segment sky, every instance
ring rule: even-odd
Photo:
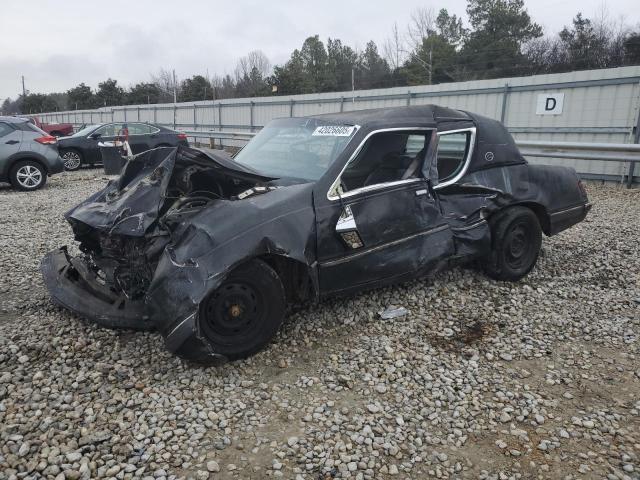
[[[326,0],[311,2],[307,0],[241,0],[227,1],[183,0],[179,2],[159,0],[113,0],[98,3],[87,0],[4,0],[0,8],[0,30],[3,39],[0,51],[0,102],[7,97],[15,98],[22,91],[21,78],[24,74],[26,89],[35,93],[65,91],[83,82],[95,88],[99,82],[110,77],[126,87],[147,80],[161,69],[175,69],[179,79],[198,74],[232,74],[238,58],[253,50],[262,50],[274,65],[285,63],[294,48],[299,48],[307,37],[317,33],[324,42],[328,38],[338,38],[352,47],[363,48],[369,40],[374,40],[381,49],[395,22],[402,31],[409,21],[411,12],[420,7],[447,8],[449,12],[464,16],[466,0],[437,0],[429,1],[407,0],[382,1],[368,0]],[[557,33],[580,10],[588,17],[597,15],[605,5],[612,19],[621,19],[633,26],[640,24],[640,11],[635,0],[618,0],[605,3],[601,0],[525,0],[525,4],[533,19],[544,27],[546,33]]]

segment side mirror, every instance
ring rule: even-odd
[[[93,133],[88,137],[90,138],[94,140],[95,140],[101,137],[102,135],[99,133]]]

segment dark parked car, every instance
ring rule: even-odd
[[[127,138],[133,153],[136,154],[153,148],[169,146],[174,147],[179,145],[188,146],[187,135],[155,124],[136,122],[115,122],[113,123],[99,124],[86,126],[71,136],[59,138],[58,143],[66,170],[77,170],[83,164],[93,165],[102,162],[99,146],[101,142],[112,141]]]
[[[535,266],[543,234],[554,235],[584,219],[591,206],[574,169],[555,166],[531,165],[522,157],[509,133],[499,122],[471,113],[433,106],[415,106],[275,120],[270,123],[233,158],[186,148],[152,150],[127,163],[122,176],[66,214],[84,254],[72,258],[64,247],[48,254],[41,264],[45,282],[53,298],[64,306],[107,327],[156,328],[164,335],[169,350],[189,359],[204,361],[219,357],[237,359],[253,354],[269,341],[281,325],[287,304],[347,293],[419,277],[448,266],[479,259],[490,278],[516,282]]]
[[[63,171],[63,163],[58,153],[56,138],[43,131],[26,118],[0,116],[0,181],[4,182],[9,181],[14,188],[25,191],[38,189],[45,185],[47,177]]]

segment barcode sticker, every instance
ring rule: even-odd
[[[356,127],[354,126],[326,125],[328,126],[320,126],[316,128],[312,134],[314,136],[351,136],[354,131]]]

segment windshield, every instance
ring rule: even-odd
[[[239,163],[247,166],[266,176],[280,178],[285,177],[312,181],[320,178],[336,158],[344,149],[357,130],[358,126],[341,124],[325,120],[312,118],[286,118],[272,121],[259,132],[233,159]]]
[[[77,132],[72,135],[74,137],[85,136],[100,126],[100,124],[95,124],[97,125],[92,125],[86,126]]]

